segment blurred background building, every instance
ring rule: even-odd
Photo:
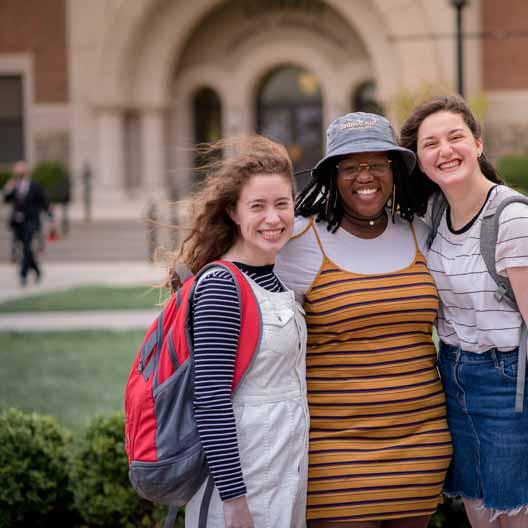
[[[455,8],[450,0],[27,0],[0,0],[0,166],[7,167],[16,159],[27,158],[33,165],[42,160],[64,161],[73,178],[73,217],[82,215],[83,174],[91,173],[91,213],[94,219],[135,218],[151,201],[185,197],[197,177],[192,169],[198,161],[190,147],[195,143],[256,131],[283,141],[288,147],[298,169],[310,168],[323,152],[325,128],[333,118],[348,111],[363,110],[384,113],[399,123],[407,106],[421,93],[454,90],[457,85]],[[486,125],[487,148],[492,157],[528,150],[528,2],[524,0],[469,0],[464,10],[464,64],[465,94],[474,100]]]

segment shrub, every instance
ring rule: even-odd
[[[3,411],[0,415],[0,528],[59,526],[71,526],[72,513],[69,507],[71,503],[68,486],[66,449],[69,437],[58,425],[54,418],[9,409]]]
[[[70,178],[65,166],[61,162],[55,161],[42,161],[36,165],[32,173],[33,179],[38,182],[46,189],[50,201],[54,203],[68,203],[70,200]]]
[[[498,169],[502,177],[507,184],[521,192],[528,195],[528,156],[514,155],[506,155],[499,160],[498,165]]]
[[[0,189],[2,189],[6,183],[11,177],[11,172],[8,171],[4,171],[0,170]]]
[[[439,505],[436,511],[433,515],[428,528],[450,528],[454,527],[461,528],[471,528],[465,512],[464,504],[461,499],[453,499],[445,498],[443,503]]]
[[[152,526],[164,517],[165,509],[141,499],[133,490],[128,480],[128,463],[124,448],[124,418],[122,413],[107,417],[96,417],[78,438],[72,452],[70,476],[75,505],[86,523],[91,527],[110,527],[114,528],[125,527]]]

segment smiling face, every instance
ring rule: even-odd
[[[388,153],[382,152],[380,153],[365,153],[351,154],[344,157],[338,162],[337,186],[343,205],[347,211],[358,217],[366,219],[376,217],[383,209],[392,191],[393,181],[393,175],[389,163]],[[350,168],[356,168],[362,164],[367,164],[371,167],[384,166],[385,170],[374,170],[375,174],[363,166],[358,174],[353,178],[346,176]]]
[[[237,253],[241,253],[244,258],[243,263],[259,266],[273,263],[278,252],[289,239],[293,230],[294,218],[294,205],[292,185],[287,178],[279,174],[260,174],[251,177],[242,189],[235,210],[230,213],[231,218],[238,225],[240,233],[239,238],[236,243]]]
[[[478,158],[482,152],[482,138],[475,138],[460,114],[447,111],[440,111],[429,116],[423,121],[418,130],[417,148],[418,162],[421,169],[426,175],[444,191],[457,186],[470,184],[482,176],[478,162]]]

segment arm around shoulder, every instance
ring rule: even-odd
[[[275,265],[275,272],[286,287],[294,291],[297,301],[302,304],[311,284],[318,272],[322,262],[322,254],[317,242],[311,222],[310,218],[297,217],[295,224],[294,233],[290,241],[286,244],[277,257]]]

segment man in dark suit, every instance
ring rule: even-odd
[[[22,255],[20,271],[20,279],[22,287],[26,285],[28,272],[32,269],[35,273],[37,282],[41,280],[41,272],[32,247],[32,241],[35,234],[41,230],[40,216],[43,211],[52,219],[52,212],[45,192],[41,185],[31,180],[31,176],[26,162],[20,161],[13,165],[13,176],[6,184],[4,188],[4,201],[12,203],[13,207],[10,219],[10,225],[13,230],[16,240],[22,244]]]

